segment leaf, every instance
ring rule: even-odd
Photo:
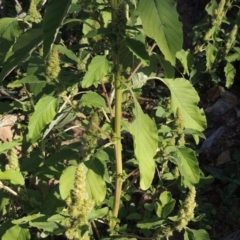
[[[12,220],[12,223],[15,224],[20,224],[25,223],[40,217],[45,215],[38,213],[37,214],[29,215],[25,217],[19,218],[21,219]]]
[[[159,203],[157,205],[157,213],[158,217],[162,217],[162,218],[166,219],[170,213],[171,213],[175,206],[176,201],[172,197],[171,193],[167,191],[163,191],[165,192],[162,192],[159,199]]]
[[[126,38],[125,41],[126,45],[129,49],[136,57],[142,61],[145,66],[148,65],[149,65],[149,56],[145,46],[142,42],[134,39],[128,38]]]
[[[71,166],[67,168],[66,168],[63,172],[60,178],[59,183],[59,189],[61,197],[64,201],[70,194],[70,192],[73,188],[74,190],[74,183],[76,168],[76,166]]]
[[[96,83],[107,74],[110,68],[110,66],[106,56],[95,56],[92,60],[88,67],[88,70],[85,75],[82,82],[82,86],[83,88],[87,88],[91,86]]]
[[[45,163],[45,164],[49,166],[53,166],[60,163],[61,164],[62,164],[67,160],[68,162],[72,160],[78,159],[79,158],[79,154],[78,149],[72,148],[70,149],[60,149],[59,151],[52,154],[48,157]]]
[[[195,153],[192,149],[188,148],[181,147],[176,149],[178,158],[176,158],[172,161],[176,164],[177,164],[185,185],[186,186],[190,187],[195,184],[199,182],[200,178],[200,171],[198,161],[195,155]]]
[[[142,73],[143,72],[139,72],[135,74],[132,78],[132,84],[133,84],[132,88],[135,89],[141,88],[146,82],[147,80],[147,76]]]
[[[208,43],[208,44],[206,48],[206,66],[207,70],[211,70],[213,65],[215,62],[216,57],[218,52],[217,48],[209,42]]]
[[[63,21],[66,16],[69,9],[71,5],[72,0],[66,0],[59,2],[59,0],[51,0],[47,6],[44,16],[43,21],[43,58],[46,58],[49,53],[50,49],[56,38],[58,33],[59,29],[63,23]]]
[[[178,79],[162,79],[162,80],[168,87],[171,93],[171,107],[174,114],[176,114],[177,107],[178,108],[179,108],[182,114],[183,122],[184,127],[187,128],[197,130],[201,132],[206,128],[206,118],[202,109],[199,109],[198,105],[199,99],[198,94],[194,88],[190,83],[190,82],[184,79],[180,78]]]
[[[197,230],[186,228],[185,231],[184,236],[184,240],[210,240],[210,238],[207,232],[204,230],[203,229]]]
[[[240,60],[240,53],[236,52],[238,53],[234,53],[228,54],[226,57],[225,55],[225,59],[228,60],[226,61],[230,63],[233,62]]]
[[[87,183],[86,188],[88,192],[90,198],[92,198],[95,202],[96,205],[99,205],[105,199],[106,193],[106,184],[104,180],[103,181],[104,171],[105,169],[102,163],[97,159],[86,161],[85,164],[88,169],[87,174]]]
[[[57,222],[61,222],[59,221],[65,220],[65,216],[60,214],[57,214],[53,215],[46,220],[51,222],[52,221]]]
[[[5,142],[0,144],[0,153],[6,152],[8,150],[15,147],[16,146],[18,146],[22,143],[19,142],[13,141],[11,142]]]
[[[53,120],[56,114],[57,104],[57,99],[53,97],[49,96],[48,96],[41,98],[38,102],[35,107],[35,110],[33,114],[30,118],[28,128],[29,131],[28,136],[33,140],[37,140],[40,136],[41,133],[46,126],[48,124]]]
[[[175,65],[175,53],[181,50],[183,41],[182,26],[178,19],[178,14],[176,10],[174,0],[165,1],[167,0],[141,0],[138,6],[139,15],[142,21],[144,32],[147,36],[154,39],[167,60],[173,65]]]
[[[84,106],[92,107],[96,107],[100,108],[102,107],[106,107],[106,104],[104,99],[98,94],[94,92],[90,91],[88,92],[82,96],[82,97],[79,102]]]
[[[97,31],[96,27],[99,27],[99,23],[96,21],[92,19],[86,19],[84,22],[82,30],[84,37],[85,38],[90,38],[94,37],[97,33]]]
[[[142,219],[142,216],[138,213],[132,213],[128,215],[126,219],[129,220],[138,220]]]
[[[41,44],[42,40],[42,28],[41,24],[36,24],[38,25],[34,25],[34,27],[28,31],[20,35],[13,46],[12,50],[7,56],[3,64],[1,73],[0,74],[0,82],[4,80],[4,79],[11,71],[25,60],[32,52],[35,49]]]
[[[61,45],[55,45],[59,52],[65,55],[70,59],[74,61],[79,64],[80,62],[80,61],[73,51],[72,51]]]
[[[62,128],[63,127],[67,124],[72,121],[76,118],[76,114],[74,110],[73,110],[71,106],[68,106],[60,113],[56,115],[55,119],[50,123],[48,127],[45,131],[43,135],[43,139],[47,136],[54,127],[58,128]]]
[[[194,60],[193,61],[193,57],[189,50],[187,51],[186,51],[182,49],[182,50],[177,52],[176,54],[176,58],[178,58],[182,65],[184,69],[183,75],[184,74],[188,74],[189,76],[189,69],[192,65]]]
[[[2,65],[2,61],[3,61],[8,51],[13,44],[15,40],[19,35],[20,33],[17,18],[6,18],[8,17],[0,19],[0,44],[1,48],[0,53],[0,65]]]
[[[164,74],[166,78],[174,78],[175,76],[175,69],[171,64],[170,62],[164,59],[165,58],[159,55],[158,57],[160,64],[164,71]]]
[[[158,227],[162,224],[163,224],[165,220],[161,218],[152,218],[154,219],[150,219],[142,221],[138,223],[137,222],[137,227],[141,228],[142,229],[151,229],[157,227]]]
[[[0,180],[9,180],[12,184],[17,185],[21,185],[23,186],[25,182],[24,183],[24,179],[21,173],[21,172],[10,169],[5,171],[4,172],[0,171]]]
[[[55,230],[59,229],[59,225],[56,223],[51,221],[41,222],[39,221],[38,223],[37,219],[34,220],[29,222],[29,226],[44,230],[44,231],[49,232],[53,232]]]
[[[139,166],[140,174],[140,187],[144,190],[148,189],[151,185],[154,176],[155,170],[155,163],[153,158],[156,152],[158,145],[158,138],[157,129],[154,123],[148,115],[144,114],[138,102],[135,100],[135,105],[134,114],[135,118],[130,127],[130,131],[133,136],[134,144],[134,150],[137,161]]]
[[[212,0],[206,5],[205,10],[207,11],[208,15],[213,16],[217,13],[215,11],[218,7],[218,2],[217,4],[216,0]]]
[[[135,69],[138,64],[139,64],[139,60],[137,58],[133,53],[127,46],[125,41],[124,39],[121,45],[120,44],[119,53],[119,60],[122,65],[123,69],[126,69],[130,67],[131,69]]]
[[[49,86],[47,81],[46,80],[45,75],[46,69],[44,61],[42,57],[37,51],[34,51],[31,56],[28,62],[27,71],[27,77],[30,76],[38,76],[33,78],[35,79],[32,83],[28,83],[28,86],[27,86],[29,90],[33,95],[34,102],[37,102],[40,98],[42,96],[45,94],[49,94],[49,91],[47,91],[47,85]],[[39,77],[39,81],[37,81],[38,79]]]
[[[233,85],[235,76],[236,74],[236,70],[234,66],[230,63],[228,62],[224,68],[225,75],[226,79],[226,87],[229,88]]]
[[[31,238],[29,230],[26,228],[22,228],[18,225],[16,225],[12,227],[7,229],[5,233],[2,237],[2,240],[8,240],[12,239],[17,240],[30,240]]]
[[[27,76],[19,80],[17,80],[13,82],[8,84],[8,87],[13,88],[17,87],[16,88],[23,86],[21,85],[26,84],[28,83],[29,84],[33,83],[36,84],[41,84],[46,82],[44,81],[39,80],[36,76],[32,75],[29,76]]]
[[[101,218],[105,216],[106,216],[109,211],[109,208],[108,207],[104,207],[100,209],[93,209],[90,214],[89,218],[89,222],[90,222],[97,219],[97,218]]]

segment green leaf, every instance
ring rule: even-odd
[[[162,192],[159,199],[159,204],[157,201],[157,213],[158,217],[162,217],[162,218],[166,219],[170,213],[171,213],[175,206],[176,201],[172,197],[171,193],[167,191],[163,191],[165,192]]]
[[[206,48],[206,66],[207,70],[211,70],[213,65],[215,62],[216,57],[218,52],[218,49],[213,45],[209,42]]]
[[[34,51],[31,56],[28,62],[27,71],[27,76],[34,76],[32,75],[39,76],[43,76],[45,81],[45,74],[46,68],[45,63],[42,57],[38,51]]]
[[[119,60],[122,65],[123,69],[125,69],[129,68],[133,69],[138,65],[139,61],[135,55],[133,53],[127,46],[125,40],[123,40],[121,46],[120,44],[119,53]]]
[[[70,149],[60,149],[59,151],[52,154],[48,157],[45,163],[45,164],[49,166],[53,166],[60,163],[61,164],[65,162],[63,161],[69,161],[79,159],[79,153],[78,149],[72,148]]]
[[[53,215],[46,220],[50,222],[52,221],[57,222],[61,222],[59,221],[65,220],[65,216],[60,214],[57,214]]]
[[[73,51],[72,51],[68,49],[64,46],[60,45],[56,45],[56,47],[60,53],[64,54],[65,55],[70,59],[74,61],[79,64],[80,62],[80,61]]]
[[[41,24],[37,24],[39,25],[34,25],[34,27],[28,31],[20,35],[16,42],[13,46],[12,50],[7,56],[3,64],[1,73],[0,74],[0,82],[3,81],[6,76],[16,67],[20,64],[30,55],[32,51],[40,45],[42,41],[42,28]]]
[[[34,102],[37,102],[40,98],[42,96],[45,94],[49,94],[49,91],[46,89],[49,87],[46,87],[48,83],[45,77],[46,67],[43,59],[37,51],[34,51],[31,56],[28,62],[27,71],[27,76],[38,76],[39,77],[39,81],[36,77],[32,78],[33,82],[28,83],[28,88],[29,90],[33,95]]]
[[[76,166],[71,166],[67,168],[66,168],[63,172],[60,178],[59,183],[59,189],[61,197],[64,201],[70,194],[70,192],[73,188],[74,190],[74,183],[76,168]]]
[[[228,62],[224,68],[225,75],[226,79],[226,87],[229,88],[233,85],[235,76],[236,74],[236,70],[234,66],[230,63]]]
[[[210,240],[210,238],[207,232],[204,230],[203,229],[197,230],[186,228],[185,231],[184,236],[184,240]]]
[[[133,136],[134,144],[134,150],[136,158],[138,162],[140,173],[140,187],[144,190],[148,189],[151,185],[154,176],[155,170],[155,163],[153,158],[156,152],[158,145],[158,137],[157,130],[156,126],[149,116],[143,113],[141,107],[137,101],[135,101],[135,105],[134,114],[135,118],[130,127],[130,131]]]
[[[62,200],[59,191],[59,186],[54,186],[56,187],[51,188],[51,190],[47,192],[41,209],[41,212],[47,214],[45,215],[50,216],[57,213],[61,213],[64,209],[66,206],[66,205],[65,201]]]
[[[142,73],[143,72],[139,72],[135,74],[132,78],[132,84],[133,84],[132,88],[135,89],[141,88],[146,82],[147,80],[147,76]]]
[[[18,146],[22,143],[19,142],[14,141],[10,142],[5,142],[0,144],[0,153],[6,152],[8,150],[16,146]]]
[[[96,205],[99,205],[105,199],[106,193],[106,184],[104,180],[103,181],[104,171],[105,169],[103,165],[100,160],[96,159],[95,159],[85,162],[85,164],[88,169],[87,174],[87,183],[86,188],[88,192],[90,198],[92,198],[95,202]]]
[[[165,220],[161,218],[152,218],[154,219],[145,220],[138,223],[137,222],[137,227],[141,228],[142,229],[151,229],[157,227],[158,227],[162,224],[163,224]]]
[[[25,217],[23,217],[19,219],[13,220],[12,223],[15,224],[20,224],[25,223],[38,218],[45,215],[38,213],[37,214],[29,215]]]
[[[10,200],[9,196],[7,197],[5,196],[7,196],[5,192],[1,191],[0,194],[1,203],[0,204],[0,212],[1,216],[3,216],[8,213],[9,208],[8,207],[9,203],[10,205]],[[0,235],[1,237],[1,232]]]
[[[100,108],[102,107],[106,107],[106,104],[104,98],[102,97],[98,94],[94,92],[90,91],[88,92],[82,96],[82,97],[79,102],[84,106],[92,107],[96,107]]]
[[[182,65],[184,69],[183,75],[184,74],[188,74],[189,76],[189,67],[190,69],[193,63],[193,56],[188,49],[188,51],[186,51],[182,49],[182,50],[176,53],[176,58],[178,58]]]
[[[67,124],[72,121],[76,118],[76,114],[74,110],[73,110],[71,106],[69,106],[65,108],[61,113],[57,114],[55,119],[50,123],[48,127],[45,131],[43,135],[43,139],[45,138],[54,127],[58,128],[58,129],[63,127]]]
[[[144,32],[149,37],[154,39],[167,60],[173,65],[175,65],[175,53],[182,49],[183,38],[182,29],[182,25],[178,19],[178,14],[176,10],[174,0],[165,1],[167,0],[141,0],[139,4],[138,9],[139,14],[142,21]]]
[[[67,0],[59,2],[59,0],[51,0],[47,6],[46,11],[44,15],[43,22],[43,58],[46,58],[50,51],[51,47],[55,40],[57,36],[59,29],[63,23],[63,21],[66,16],[69,9],[71,5],[72,0]]]
[[[142,219],[142,216],[138,213],[132,213],[128,215],[126,219],[129,220],[138,220]]]
[[[23,186],[25,182],[24,183],[24,178],[22,174],[21,173],[21,172],[10,169],[5,171],[4,172],[0,171],[0,180],[9,180],[12,184],[17,185],[21,185]]]
[[[88,70],[85,75],[82,82],[82,86],[83,88],[87,88],[91,86],[96,83],[107,74],[110,68],[109,62],[106,57],[107,56],[95,56],[92,60],[88,67]]]
[[[190,187],[195,184],[199,182],[200,178],[200,171],[198,161],[196,157],[195,153],[192,149],[188,148],[181,147],[176,149],[178,158],[176,158],[173,160],[172,161],[176,164],[177,164],[182,177],[183,177],[184,185]]]
[[[159,55],[158,57],[160,64],[164,71],[164,74],[166,78],[174,78],[175,76],[175,69],[171,64],[170,62],[164,59],[165,58]]]
[[[97,218],[101,218],[107,215],[107,214],[109,210],[109,208],[107,207],[103,207],[105,208],[97,209],[93,209],[91,213],[90,212],[89,221],[90,222],[97,219]]]
[[[129,49],[136,57],[142,61],[145,66],[148,65],[149,65],[149,56],[145,46],[142,42],[134,39],[128,38],[126,38],[125,41],[126,45]]]
[[[225,58],[227,61],[228,62],[234,62],[240,60],[240,53],[236,52],[238,53],[232,53],[227,55]]]
[[[35,227],[36,228],[41,229],[48,232],[55,232],[53,231],[59,229],[59,225],[57,223],[50,221],[43,222],[37,221],[39,219],[35,219],[35,220],[29,222],[29,224],[31,227]]]
[[[13,44],[15,40],[19,35],[20,33],[17,18],[3,18],[1,19],[0,20],[0,44],[1,48],[0,53],[0,65],[2,65],[2,61],[3,61],[8,51]]]
[[[32,140],[36,140],[39,138],[41,133],[46,126],[48,124],[53,120],[56,114],[57,105],[58,100],[55,98],[50,96],[46,96],[46,97],[41,98],[38,102],[35,107],[35,110],[33,114],[30,118],[28,128],[29,132],[28,135]]]
[[[28,76],[27,76],[19,80],[17,80],[13,82],[8,84],[8,87],[13,88],[17,87],[17,88],[22,86],[24,84],[28,84],[26,83],[30,84],[32,83],[37,84],[41,84],[46,82],[44,81],[39,80],[36,76],[32,75]]]
[[[201,132],[206,128],[206,118],[202,109],[199,109],[198,105],[199,99],[198,94],[194,88],[190,83],[190,82],[184,79],[180,78],[178,79],[162,79],[162,80],[168,87],[171,93],[171,107],[174,114],[176,114],[177,107],[178,108],[179,108],[182,114],[183,122],[184,127],[187,128],[197,130]]]
[[[31,238],[29,230],[26,228],[22,228],[18,225],[16,225],[6,230],[5,234],[2,236],[2,240],[11,240],[9,239],[14,240],[12,239],[17,240],[30,240]]]
[[[206,5],[205,10],[207,11],[208,15],[213,16],[217,13],[214,11],[218,8],[218,4],[216,0],[212,0]]]
[[[83,26],[82,31],[84,35],[84,38],[89,38],[94,37],[97,33],[97,28],[96,30],[95,26],[99,26],[98,22],[92,19],[87,19],[86,21],[85,19]]]

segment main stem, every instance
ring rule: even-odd
[[[120,202],[122,187],[122,154],[121,133],[121,121],[122,111],[121,107],[122,99],[122,94],[120,77],[120,73],[118,71],[115,75],[115,124],[114,128],[115,136],[115,153],[116,169],[115,190],[114,200],[113,213],[113,217],[117,218],[119,210]]]
[[[116,225],[116,221],[114,219],[118,217],[122,187],[122,154],[121,133],[121,124],[122,110],[121,106],[122,100],[121,79],[121,74],[119,62],[119,57],[118,50],[114,51],[115,47],[113,46],[112,46],[113,58],[114,79],[115,91],[115,120],[114,124],[115,142],[115,159],[116,169],[115,186],[114,201],[112,214],[113,218],[110,225],[112,229]],[[113,0],[111,1],[112,9],[112,21],[114,18],[115,10],[116,10],[118,2],[118,0]],[[115,45],[116,45],[116,42],[115,42],[111,45]],[[117,39],[117,44],[118,46],[118,40],[120,39]]]

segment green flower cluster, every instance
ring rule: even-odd
[[[58,76],[61,69],[60,66],[60,61],[58,53],[58,51],[55,45],[54,44],[50,53],[47,61],[46,72],[47,77],[50,82],[55,80]]]
[[[5,169],[7,170],[11,169],[13,170],[20,171],[18,158],[17,153],[17,149],[15,148],[13,148],[9,150],[8,153],[7,157],[8,159],[8,164],[5,165]]]
[[[27,19],[29,22],[33,22],[38,23],[42,21],[42,17],[40,13],[37,8],[37,5],[33,2],[35,1],[31,1],[30,7],[28,11],[29,17],[28,15]]]
[[[116,9],[115,9],[111,25],[113,33],[117,34],[118,35],[123,29],[124,31],[127,22],[126,11],[126,5],[125,0],[120,0]]]
[[[185,144],[185,135],[183,131],[184,129],[184,121],[183,117],[182,112],[179,108],[177,108],[175,121],[175,125],[178,135],[179,133],[179,138],[178,143],[180,146],[184,146]]]
[[[161,226],[161,227],[157,235],[157,239],[162,240],[160,239],[165,239],[171,236],[172,236],[174,231],[178,231],[180,232],[185,228],[186,228],[188,224],[194,217],[194,210],[196,206],[195,198],[196,196],[196,191],[194,187],[192,187],[189,191],[187,196],[183,203],[181,205],[180,209],[178,213],[178,221],[170,225],[170,224],[164,225],[166,226]]]
[[[179,232],[186,227],[190,220],[194,218],[194,210],[196,206],[195,198],[196,196],[196,191],[195,187],[192,187],[189,191],[187,196],[185,200],[182,204],[178,214],[179,219],[175,227]]]
[[[224,16],[225,18],[226,12],[225,10],[226,0],[221,0],[219,4],[218,9],[215,10],[215,16],[213,20],[213,25],[216,26],[220,26],[222,23]]]
[[[235,24],[233,28],[229,34],[229,35],[226,45],[225,50],[225,52],[227,55],[232,48],[234,46],[238,31],[238,26]]]
[[[81,163],[76,167],[74,186],[74,190],[72,190],[70,195],[66,201],[67,204],[70,217],[66,220],[65,225],[68,229],[66,232],[66,235],[68,239],[79,240],[89,240],[89,226],[88,217],[92,210],[94,206],[94,202],[89,197],[86,188],[86,174],[84,169],[84,165]]]
[[[97,144],[97,141],[99,137],[98,135],[99,133],[98,129],[95,127],[94,127],[92,123],[96,124],[98,127],[99,123],[99,117],[97,112],[94,112],[91,118],[91,122],[89,127],[85,133],[83,135],[83,144],[84,148],[82,152],[83,161],[88,161],[94,152]]]

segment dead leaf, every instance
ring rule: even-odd
[[[13,140],[14,132],[13,127],[17,120],[17,116],[15,115],[4,115],[0,120],[0,140],[2,140],[4,142],[10,141],[9,142]]]

